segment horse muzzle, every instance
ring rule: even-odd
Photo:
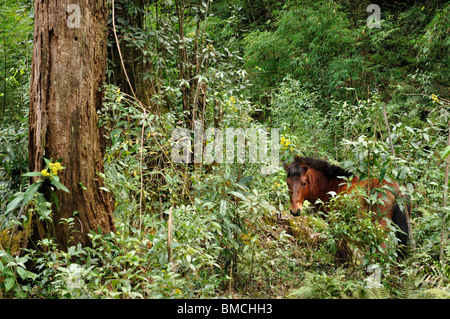
[[[294,216],[300,216],[302,211],[301,208],[299,208],[295,211],[294,212],[291,208],[290,211],[290,213]]]

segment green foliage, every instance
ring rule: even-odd
[[[30,72],[32,47],[33,21],[31,9],[32,5],[30,1],[14,1],[8,0],[1,3],[0,10],[0,48],[1,56],[0,85],[1,89],[0,94],[0,111],[2,115],[0,118],[0,122],[15,122],[20,118],[16,115],[29,103],[29,80]]]
[[[380,193],[376,192],[369,194],[362,188],[356,190],[350,194],[333,195],[329,205],[329,211],[327,215],[328,226],[325,231],[327,238],[317,253],[324,255],[331,254],[331,256],[336,256],[336,263],[341,264],[346,262],[347,257],[353,267],[360,265],[366,266],[370,264],[378,264],[384,267],[394,262],[397,256],[396,252],[395,235],[394,226],[388,223],[388,229],[384,230],[376,221],[377,212],[370,211],[363,205],[364,201],[368,201],[372,205],[378,205],[382,200],[382,198],[377,198]],[[387,245],[384,249],[382,245]]]
[[[54,163],[47,159],[44,159],[46,163],[45,169],[40,172],[29,172],[22,175],[25,177],[41,177],[37,181],[33,183],[23,192],[19,192],[13,195],[13,199],[7,206],[5,212],[6,216],[19,207],[21,212],[24,210],[25,206],[32,202],[33,208],[28,209],[31,212],[35,211],[38,215],[38,220],[41,221],[52,222],[51,213],[52,202],[48,203],[43,194],[44,191],[49,191],[53,201],[58,208],[59,204],[57,196],[54,190],[61,190],[65,192],[70,192],[59,180],[58,172],[65,167],[61,167],[61,160]],[[25,218],[28,219],[28,218],[25,213]],[[30,222],[27,219],[27,224]]]
[[[213,296],[217,290],[230,285],[240,287],[244,284],[262,280],[272,266],[273,258],[267,249],[263,250],[259,231],[267,226],[262,220],[276,210],[269,202],[269,198],[282,196],[279,190],[274,195],[273,182],[269,183],[260,173],[260,166],[255,164],[249,166],[231,165],[204,167],[194,171],[167,161],[170,157],[171,143],[169,134],[164,133],[173,131],[175,116],[170,113],[160,116],[151,115],[151,120],[146,119],[141,110],[115,87],[107,87],[104,107],[101,113],[101,124],[111,129],[105,135],[109,142],[108,150],[105,160],[105,178],[108,190],[114,193],[117,205],[115,215],[120,227],[119,231],[142,238],[151,248],[148,253],[154,263],[150,267],[167,269],[167,273],[155,275],[161,286],[166,279],[180,284],[168,284],[167,290],[158,290],[158,297],[195,296]],[[254,127],[246,114],[245,99],[232,96],[225,101],[223,121],[224,126],[241,125],[245,127]],[[173,262],[168,266],[167,241],[167,212],[171,206],[173,210]],[[254,186],[263,183],[271,190],[270,195],[258,191]],[[143,194],[143,213],[139,212],[140,194]],[[153,170],[149,171],[146,165],[153,165]]]
[[[5,293],[13,293],[13,296],[17,298],[26,298],[29,292],[29,286],[21,285],[20,282],[29,279],[34,279],[37,275],[27,270],[25,265],[29,260],[29,256],[19,257],[13,257],[8,253],[4,251],[0,251],[0,279],[2,279],[0,282],[0,287],[4,286],[0,293],[4,289]]]
[[[294,297],[304,299],[338,299],[345,298],[345,292],[349,284],[351,287],[351,282],[346,282],[343,275],[329,276],[326,274],[306,273],[304,284],[305,285],[289,294],[289,297]]]
[[[27,235],[33,213],[42,222],[51,222],[51,204],[59,205],[56,197],[45,199],[42,188],[64,190],[50,160],[42,172],[27,173],[27,115],[32,35],[32,12],[28,2],[7,1],[1,6],[0,135],[0,296],[10,298],[212,298],[217,297],[294,298],[448,298],[449,265],[439,260],[442,225],[448,234],[448,208],[442,205],[448,125],[448,3],[415,3],[410,6],[382,5],[382,28],[369,29],[366,24],[367,13],[363,4],[340,1],[217,1],[200,3],[158,0],[141,7],[139,1],[116,1],[116,25],[124,60],[141,104],[131,95],[111,38],[103,107],[99,112],[99,125],[106,141],[105,172],[99,173],[117,202],[114,217],[117,232],[109,234],[90,233],[91,247],[72,246],[59,249],[51,236],[37,243],[40,249],[21,249],[20,241]],[[281,167],[270,175],[261,174],[261,163],[184,165],[171,162],[171,132],[176,128],[190,128],[194,113],[206,128],[280,129],[280,162],[289,162],[294,154],[319,157],[338,163],[364,179],[397,180],[413,202],[412,224],[417,246],[404,260],[396,259],[393,225],[385,231],[372,222],[373,214],[362,207],[362,199],[371,204],[379,203],[378,192],[333,196],[326,220],[314,215],[301,216],[315,233],[321,233],[323,242],[311,242],[296,234],[290,223],[281,223],[279,217],[288,210],[289,198],[285,184],[286,174]],[[344,242],[354,258],[346,266],[336,267],[335,254]],[[78,216],[58,220],[66,226],[68,240],[72,236]],[[169,214],[172,210],[172,261],[168,258]],[[450,258],[448,239],[444,236],[444,261]],[[378,277],[367,272],[367,266],[376,263]],[[29,186],[28,177],[40,178]],[[19,236],[15,227],[25,230]],[[387,241],[387,252],[380,246]],[[387,114],[388,129],[382,112]]]
[[[358,80],[361,61],[356,58],[348,58],[342,62],[342,56],[350,56],[353,50],[353,44],[357,39],[357,33],[349,28],[349,21],[340,4],[336,2],[312,2],[308,3],[293,3],[284,11],[277,22],[277,27],[275,31],[256,31],[248,35],[245,40],[246,45],[244,58],[249,69],[254,69],[258,85],[264,90],[283,79],[289,73],[293,75],[295,79],[303,79],[302,84],[310,90],[319,90],[327,95],[353,79]],[[346,66],[342,67],[343,62]]]
[[[28,171],[27,162],[27,152],[28,134],[27,121],[26,117],[27,113],[24,113],[23,118],[19,123],[9,124],[5,124],[0,127],[0,204],[0,219],[3,223],[5,209],[11,198],[14,193],[22,191],[27,185],[27,180],[21,175]]]
[[[301,82],[288,75],[277,87],[274,91],[268,111],[269,117],[268,121],[275,127],[280,128],[281,134],[289,138],[291,142],[289,149],[293,147],[298,154],[313,154],[317,156],[321,155],[328,146],[328,137],[325,129],[326,123],[323,119],[324,115],[322,111],[317,109],[317,105],[318,95],[307,90]],[[287,156],[281,160],[289,160],[289,156]],[[294,152],[290,151],[289,155]]]
[[[382,7],[382,27],[370,29],[366,24],[365,7],[357,6],[352,11],[347,3],[339,1],[320,1],[308,2],[290,1],[280,14],[273,29],[265,30],[257,29],[246,36],[244,60],[253,75],[258,86],[257,94],[261,96],[290,74],[311,91],[318,91],[323,98],[318,103],[327,109],[331,107],[328,97],[353,103],[361,99],[367,99],[373,90],[378,90],[390,100],[392,93],[407,87],[416,92],[410,85],[416,82],[423,86],[426,92],[438,92],[444,94],[443,87],[448,87],[448,79],[442,78],[442,74],[446,74],[448,43],[446,24],[448,20],[448,4],[436,4],[437,9],[434,13],[428,4],[418,3],[402,11],[389,11]],[[436,57],[443,51],[444,60]],[[427,25],[431,15],[434,19]],[[428,8],[427,13],[423,11],[424,6]],[[404,81],[406,73],[409,79]]]
[[[450,62],[449,57],[450,41],[448,35],[449,16],[450,10],[450,5],[448,2],[436,10],[436,13],[432,20],[427,24],[421,37],[419,37],[416,46],[418,52],[417,59],[419,62],[421,67],[423,67],[420,73],[422,76],[420,81],[426,92],[441,93],[445,94],[449,92],[434,89],[444,88],[449,86],[449,78],[441,75],[448,74]]]

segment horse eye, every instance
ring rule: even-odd
[[[306,182],[303,182],[303,186],[306,186]]]

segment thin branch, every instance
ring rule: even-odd
[[[446,158],[446,164],[444,182],[443,190],[444,188],[443,201],[443,205],[444,209],[447,207],[447,203],[448,183],[449,176],[450,160],[450,156],[449,154]],[[439,258],[442,263],[444,260],[444,255],[445,233],[445,228],[446,216],[447,212],[444,210],[443,213],[441,225],[441,236],[440,251]],[[449,129],[447,145],[450,146],[450,121],[448,123]]]
[[[405,93],[401,95],[412,96],[422,96],[427,97],[431,99],[433,98],[433,97],[427,94],[419,93]],[[445,103],[444,105],[450,105],[450,100],[449,100],[439,97],[439,100]]]
[[[415,240],[413,236],[412,229],[410,212],[408,212],[407,205],[404,205],[405,209],[405,215],[408,229],[408,233],[411,245],[414,250],[416,248],[416,244]],[[396,157],[395,151],[391,137],[391,133],[387,116],[385,107],[386,106],[382,105],[382,108],[384,120],[386,128],[388,134],[388,138],[390,146],[391,151],[394,158]],[[398,168],[398,166],[396,162],[394,162],[395,167]],[[412,209],[412,204],[411,206],[411,211]]]
[[[173,261],[172,243],[173,223],[173,206],[171,206],[169,210],[168,219],[168,225],[167,229],[168,233],[167,238],[168,258],[168,262],[170,265]]]
[[[143,110],[145,118],[146,116],[146,111],[145,107],[143,107],[142,103],[138,100],[133,87],[130,80],[126,69],[124,63],[117,34],[115,22],[115,2],[116,1],[112,0],[112,16],[113,32],[115,37],[117,48],[121,62],[122,67],[128,83],[133,95],[135,99],[141,106]],[[142,172],[143,160],[143,141],[145,126],[145,121],[143,121],[142,128],[141,145],[140,168],[141,179],[140,196],[140,213],[139,226],[139,230],[141,230],[142,220],[142,212],[143,190],[143,176]]]

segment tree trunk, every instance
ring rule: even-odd
[[[59,173],[60,181],[70,190],[70,194],[57,192],[59,200],[59,209],[53,204],[53,225],[45,227],[34,227],[34,234],[31,239],[31,244],[35,244],[37,240],[53,235],[62,249],[71,244],[89,245],[88,232],[100,230],[106,234],[115,230],[112,214],[114,207],[114,200],[110,194],[100,189],[104,184],[98,173],[103,171],[104,141],[98,125],[97,111],[101,108],[103,94],[99,91],[105,78],[107,34],[107,0],[90,1],[86,0],[77,1],[75,6],[70,0],[41,0],[35,2],[35,22],[29,117],[29,171],[40,171],[45,167],[44,158],[55,160],[62,158],[62,165],[67,168]],[[75,216],[75,231],[68,233],[64,223],[60,223],[61,218],[74,217],[74,212],[78,212]]]

